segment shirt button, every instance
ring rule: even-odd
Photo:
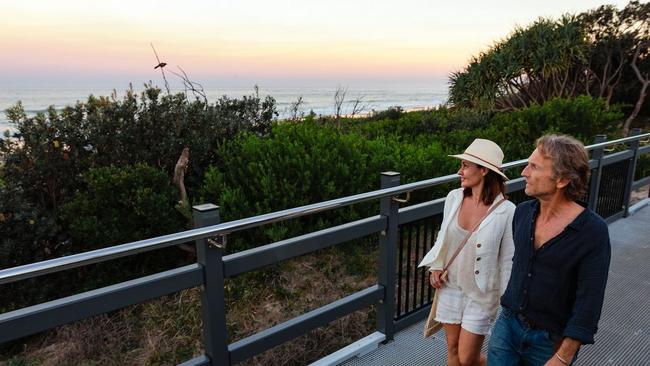
[[[527,275],[528,277],[532,277],[532,273],[528,273]]]
[[[475,273],[477,276],[479,274],[479,270],[476,270]]]
[[[476,260],[479,261],[481,260],[481,257],[477,257]]]
[[[479,242],[476,246],[478,247],[476,248],[480,248],[481,246],[481,245]]]

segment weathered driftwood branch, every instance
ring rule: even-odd
[[[185,172],[189,163],[189,148],[185,147],[182,152],[175,166],[174,171],[173,183],[178,187],[179,191],[179,204],[185,205],[189,204],[188,203],[187,195],[184,183],[184,178]]]
[[[185,212],[188,208],[189,203],[184,183],[184,177],[187,167],[189,163],[189,148],[185,147],[182,152],[175,166],[174,171],[173,183],[178,187],[179,191],[179,202],[177,207],[181,212]],[[194,245],[188,244],[180,244],[179,248],[190,253],[196,254]]]

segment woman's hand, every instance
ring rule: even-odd
[[[441,277],[441,276],[443,272],[442,270],[433,270],[435,271],[431,271],[429,279],[430,283],[433,288],[439,289],[443,286],[445,282]]]

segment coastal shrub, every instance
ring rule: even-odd
[[[178,231],[184,228],[184,219],[175,208],[178,193],[167,175],[158,169],[142,164],[119,167],[112,166],[90,169],[84,176],[85,189],[81,190],[72,201],[63,205],[62,216],[67,225],[74,243],[82,250],[88,250],[144,239]]]
[[[414,181],[435,176],[442,170],[449,167],[443,161],[440,145],[434,140],[426,146],[407,145],[395,138],[383,137],[371,140],[352,133],[343,133],[335,129],[328,129],[314,123],[276,126],[268,139],[249,134],[224,145],[220,151],[223,161],[222,165],[210,167],[206,172],[202,188],[203,201],[216,203],[221,206],[221,217],[226,221],[314,203],[378,189],[381,171],[399,171],[403,182]],[[362,205],[355,205],[336,213],[306,217],[299,226],[290,224],[269,226],[256,240],[262,241],[277,240],[288,235],[295,235],[301,230],[314,229],[368,216],[377,212],[376,205]],[[245,247],[253,245],[250,241]]]
[[[3,184],[0,193],[4,198],[0,204],[0,230],[3,234],[0,240],[0,247],[15,248],[2,265],[7,266],[39,260],[70,253],[71,235],[61,221],[61,207],[71,202],[79,190],[85,189],[84,175],[92,168],[112,166],[121,167],[143,164],[158,169],[168,188],[176,161],[184,147],[190,148],[190,164],[185,175],[185,183],[188,194],[192,198],[208,165],[218,164],[217,147],[243,131],[250,131],[259,136],[268,134],[276,116],[275,101],[272,97],[262,98],[256,93],[236,99],[225,96],[213,103],[189,99],[185,94],[163,95],[159,88],[148,85],[140,95],[129,89],[121,99],[115,93],[109,97],[91,95],[85,100],[60,110],[50,107],[46,112],[29,117],[20,102],[6,110],[6,117],[15,126],[16,134],[0,138],[0,156]],[[85,241],[73,243],[78,250],[87,250],[95,247],[86,239],[94,231],[75,221],[75,235]],[[94,233],[94,240],[100,238],[106,243],[128,242],[135,235],[127,230],[117,230],[106,237]],[[109,211],[117,217],[130,217],[137,204],[147,204],[151,202],[133,202],[132,207],[120,206],[125,212],[116,209]],[[112,196],[106,195],[95,199],[96,206],[113,207]],[[112,215],[97,217],[96,225],[101,228],[107,219],[103,234],[111,227]],[[149,212],[156,207],[136,207]]]
[[[386,118],[379,119],[375,117],[367,118],[348,119],[344,121],[342,130],[346,132],[357,133],[372,139],[381,136],[390,136],[406,142],[426,144],[438,138],[441,133],[457,130],[474,129],[487,126],[493,113],[485,110],[458,108],[449,108],[442,106],[434,110],[417,111],[401,114],[398,119]]]
[[[5,138],[0,141],[1,156],[5,163],[4,170],[10,184],[22,184],[29,201],[44,209],[52,209],[69,200],[81,183],[80,175],[91,167],[115,165],[120,166],[142,163],[161,168],[171,177],[175,164],[184,147],[189,147],[191,163],[186,175],[187,190],[192,192],[202,174],[202,170],[219,159],[215,154],[218,145],[232,138],[242,131],[250,131],[260,135],[268,134],[276,114],[275,101],[272,97],[261,98],[257,93],[238,99],[223,96],[214,103],[207,103],[201,100],[189,100],[185,94],[161,95],[161,90],[147,84],[145,90],[139,95],[130,88],[121,99],[115,93],[109,97],[90,95],[86,102],[78,102],[59,111],[50,106],[47,112],[31,117],[26,114],[20,102],[6,111],[7,118],[15,127],[17,132],[13,139]]]
[[[185,220],[175,208],[177,193],[166,174],[155,168],[142,164],[128,166],[92,168],[83,175],[84,186],[71,201],[62,206],[56,221],[50,223],[52,216],[40,217],[37,210],[19,215],[20,211],[14,211],[11,218],[21,239],[2,239],[2,264],[13,266],[149,238],[179,231],[185,228]],[[8,309],[34,304],[165,270],[188,261],[188,255],[175,246],[59,273],[6,285],[0,293],[0,302]]]
[[[369,119],[372,120],[384,120],[382,119],[397,120],[401,118],[404,112],[403,108],[400,106],[391,106],[385,110],[379,111],[374,111],[370,114]]]
[[[166,174],[155,168],[140,164],[130,166],[92,168],[83,175],[84,186],[75,196],[73,200],[65,204],[53,215],[43,215],[39,210],[23,200],[18,188],[8,190],[4,185],[0,191],[0,208],[3,213],[3,228],[8,229],[0,244],[0,265],[5,268],[72,254],[176,232],[185,228],[186,220],[175,208],[177,193]],[[46,276],[3,286],[0,296],[1,309],[7,310],[52,299],[168,269],[188,261],[188,256],[178,248],[172,247]]]
[[[67,241],[62,237],[61,246],[55,247],[51,242],[51,238],[55,238],[61,233],[61,224],[55,215],[41,212],[37,207],[24,199],[22,187],[0,184],[0,227],[2,234],[0,241],[0,268],[7,268],[42,260],[46,259],[53,255],[58,255],[66,249]]]
[[[533,150],[536,139],[546,133],[561,133],[571,135],[582,141],[586,145],[591,144],[597,134],[605,134],[614,135],[621,124],[623,116],[616,106],[607,106],[603,100],[584,96],[573,98],[555,98],[542,105],[534,105],[517,111],[495,113],[487,124],[481,128],[469,129],[456,129],[446,132],[439,133],[438,137],[443,141],[448,152],[461,151],[475,138],[484,138],[492,140],[501,146],[505,155],[505,161],[509,161],[527,158]]]
[[[528,133],[523,136],[512,136],[531,141],[545,133],[554,132],[572,135],[589,145],[597,134],[614,134],[620,127],[624,116],[616,106],[608,106],[602,98],[592,98],[588,96],[579,96],[574,98],[555,98],[541,105],[533,105],[527,108],[509,113],[502,113],[495,115],[494,124],[502,124],[509,125],[517,122],[513,121],[524,121],[528,126]]]

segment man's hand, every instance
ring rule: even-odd
[[[431,286],[434,288],[439,289],[443,286],[446,281],[440,278],[443,272],[442,270],[433,270],[435,271],[431,271],[430,278],[429,278]]]

